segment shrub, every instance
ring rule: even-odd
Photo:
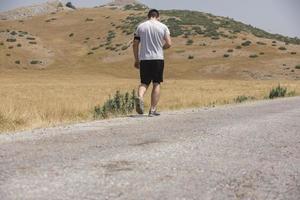
[[[16,42],[16,39],[14,38],[10,38],[5,41],[9,42]]]
[[[300,65],[296,65],[295,68],[296,69],[300,69]]]
[[[19,43],[18,42],[17,47],[21,47],[23,46]]]
[[[0,42],[0,46],[3,46],[5,44],[2,42]]]
[[[227,54],[224,54],[223,57],[225,58],[227,58],[231,55]]]
[[[12,55],[8,53],[5,55],[9,57]]]
[[[241,45],[244,46],[250,46],[252,42],[248,40],[248,41],[243,42]]]
[[[127,114],[131,113],[134,109],[136,95],[135,94],[135,90],[133,90],[130,95],[127,91],[125,94],[120,93],[120,91],[116,92],[113,98],[109,97],[109,99],[101,106],[95,106],[94,109],[94,118],[96,119],[100,119],[107,118],[113,116],[127,115]]]
[[[257,44],[260,45],[266,45],[266,43],[258,41]]]
[[[14,64],[20,64],[20,61],[18,60],[14,62],[16,63]]]
[[[37,60],[33,60],[29,63],[33,65],[37,64],[41,64],[42,62]]]
[[[266,54],[263,52],[258,53],[261,55],[262,55]]]
[[[216,53],[216,50],[211,51],[214,53]]]
[[[287,88],[283,87],[282,88],[279,84],[276,88],[272,88],[269,94],[269,98],[272,99],[280,97],[285,97],[285,96],[287,92]]]
[[[272,44],[272,46],[278,46],[276,44]]]
[[[13,31],[9,34],[14,35],[12,36],[19,34],[15,31]]]
[[[294,90],[295,91],[291,91],[287,93],[287,96],[290,97],[296,96],[296,91]]]
[[[278,49],[283,51],[288,50],[284,47],[279,47]]]
[[[231,49],[228,49],[227,52],[229,53],[231,53],[235,50]]]
[[[126,45],[125,45],[123,46],[122,46],[121,50],[123,50],[123,51],[128,49],[130,47]]]
[[[276,41],[272,41],[273,44],[278,43]]]
[[[85,21],[87,22],[94,21],[94,19],[88,18],[87,17]]]
[[[298,53],[296,52],[291,52],[291,55],[296,55]]]
[[[72,33],[68,35],[70,36],[68,37],[73,37],[74,35],[74,33]]]
[[[13,49],[14,47],[13,46],[9,46],[8,49]]]
[[[248,100],[252,100],[256,98],[255,97],[242,95],[243,96],[239,96],[233,100],[235,101],[233,102],[240,103],[241,103]]]
[[[253,54],[248,57],[253,58],[257,58],[259,56],[255,54]]]
[[[30,41],[29,44],[36,44],[38,43],[34,41]]]
[[[86,55],[91,55],[95,53],[91,52],[88,52],[89,53]]]
[[[30,40],[35,40],[35,38],[33,37],[28,37],[25,39]]]
[[[240,46],[236,46],[236,49],[242,49],[242,47]]]
[[[221,39],[217,36],[215,36],[210,38],[213,40],[217,40]]]
[[[186,45],[191,45],[195,42],[191,39],[189,39],[188,41],[187,39]]]
[[[189,55],[188,58],[188,59],[192,60],[190,59],[194,59],[194,56],[193,55]]]

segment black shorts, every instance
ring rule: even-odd
[[[144,60],[140,61],[140,73],[141,83],[147,85],[149,85],[151,82],[161,84],[159,83],[163,82],[164,64],[164,60]]]

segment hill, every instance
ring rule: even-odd
[[[125,63],[129,66],[132,59],[131,48],[132,34],[137,24],[146,19],[146,7],[133,1],[116,1],[108,6],[86,9],[81,9],[72,12],[60,10],[23,20],[0,20],[0,53],[1,59],[0,70],[8,69],[12,70],[25,69],[29,70],[36,69],[44,69],[63,68],[67,69],[82,68],[93,68],[100,70],[98,66],[110,64],[116,69],[107,72],[103,69],[103,73],[108,73],[114,76],[132,77],[132,70],[126,70],[120,76],[118,68]],[[180,77],[196,79],[206,77],[215,78],[268,79],[276,78],[299,79],[300,71],[292,68],[299,60],[299,48],[300,40],[296,38],[291,38],[276,34],[271,34],[267,32],[231,19],[195,11],[171,10],[162,11],[161,20],[169,26],[174,42],[174,47],[166,54],[170,71],[168,77]],[[115,4],[124,6],[122,7],[110,7]]]

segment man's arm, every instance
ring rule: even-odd
[[[165,39],[165,43],[163,47],[163,49],[167,49],[171,47],[172,45],[172,43],[171,38],[169,34],[166,34],[165,38],[163,39]]]
[[[138,39],[134,39],[133,44],[133,50],[135,61],[135,65],[134,63],[135,68],[137,68],[138,70],[139,66],[139,54],[138,56],[139,52],[139,47],[140,41]]]

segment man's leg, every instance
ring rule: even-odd
[[[153,87],[151,97],[151,111],[156,111],[157,107],[160,97],[160,84],[158,83],[153,83]]]
[[[143,100],[145,94],[148,88],[148,85],[144,84],[141,84],[138,89],[138,98],[142,100]]]

